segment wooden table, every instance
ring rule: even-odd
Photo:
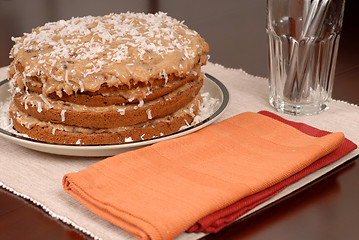
[[[197,30],[211,45],[211,56],[210,61],[219,63],[227,67],[241,68],[253,75],[267,76],[267,52],[265,30],[265,0],[239,1],[155,1],[115,1],[105,0],[51,1],[47,0],[29,1],[4,1],[0,2],[0,66],[9,65],[8,53],[12,45],[10,36],[20,36],[24,32],[30,32],[32,28],[50,21],[85,15],[102,15],[112,12],[122,12],[126,11],[145,12],[163,11],[180,20],[184,20],[187,25]],[[314,184],[288,197],[280,202],[226,228],[217,234],[207,236],[205,239],[359,239],[359,166],[353,161],[335,172],[322,178]],[[84,234],[48,216],[43,210],[29,202],[0,188],[0,239],[89,239]],[[342,36],[340,44],[333,96],[333,98],[359,104],[359,47],[357,43],[359,38],[359,25],[356,18],[359,2],[354,0],[347,0]]]

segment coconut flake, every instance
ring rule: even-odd
[[[65,116],[66,110],[62,110],[61,113],[61,121],[64,122],[65,120]]]
[[[148,119],[152,119],[151,109],[147,109],[146,111],[148,118]]]
[[[120,108],[116,111],[120,113],[120,115],[125,115],[125,108]]]
[[[48,107],[53,108],[53,107],[47,99],[47,98],[42,95],[44,94],[39,94],[39,95],[44,102]]]
[[[142,107],[144,104],[144,100],[141,99],[139,102],[138,107]]]
[[[127,142],[132,142],[134,140],[130,137],[127,138],[126,137],[124,141]]]
[[[41,102],[38,101],[37,104],[37,110],[39,113],[43,111],[42,110]]]

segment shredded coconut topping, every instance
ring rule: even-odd
[[[168,74],[175,74],[179,76],[189,74],[195,64],[198,64],[200,57],[208,52],[208,45],[196,31],[190,29],[181,22],[161,12],[155,14],[133,13],[128,12],[120,14],[111,14],[99,17],[87,16],[47,23],[43,26],[35,28],[31,33],[25,33],[23,37],[12,38],[15,43],[9,56],[14,58],[14,62],[26,66],[23,70],[24,77],[29,76],[39,77],[43,83],[48,82],[48,91],[58,91],[64,89],[66,93],[90,90],[96,91],[104,83],[110,85],[129,84],[130,79],[136,82],[145,82],[151,79],[163,77],[167,79]],[[56,84],[57,89],[52,86]]]

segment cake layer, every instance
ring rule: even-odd
[[[198,93],[204,82],[191,81],[172,92],[164,96],[146,103],[142,102],[138,104],[129,104],[122,106],[115,105],[103,107],[90,107],[58,101],[54,101],[46,98],[40,94],[34,93],[18,93],[14,95],[13,100],[18,109],[27,114],[42,121],[89,128],[112,128],[122,126],[129,126],[147,121],[153,119],[160,118],[173,113],[188,104]]]
[[[123,127],[108,129],[91,129],[44,122],[27,115],[19,110],[14,104],[11,105],[10,110],[10,114],[14,127],[17,131],[37,140],[55,143],[78,144],[113,144],[126,142],[143,140],[166,135],[177,131],[182,127],[190,124],[198,113],[201,100],[200,94],[198,94],[189,104],[172,114],[162,118],[147,121],[147,122],[127,127]]]

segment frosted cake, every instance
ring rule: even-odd
[[[203,74],[200,67],[206,64],[209,46],[199,34],[182,23],[164,13],[150,14],[128,12],[97,17],[89,16],[49,23],[35,29],[30,33],[14,39],[15,43],[10,54],[13,60],[9,68],[11,99],[9,114],[16,130],[38,140],[57,143],[76,144],[108,144],[147,139],[172,133],[178,131],[182,126],[190,124],[198,113],[201,100],[199,92],[203,84]]]

